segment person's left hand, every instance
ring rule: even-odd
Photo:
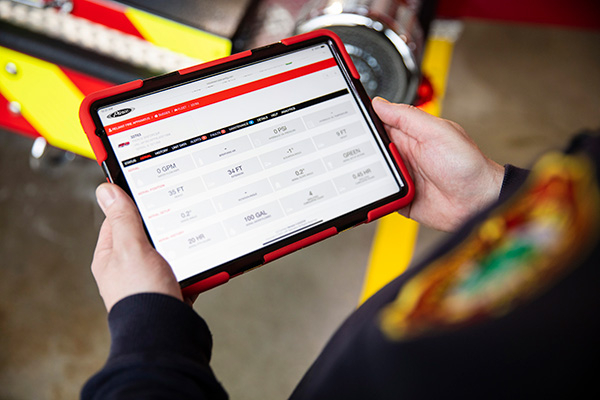
[[[129,196],[115,184],[103,183],[96,190],[97,200],[106,217],[100,231],[91,267],[91,269],[108,312],[120,300],[133,294],[150,292],[169,295],[183,301],[181,290],[171,268],[164,258],[152,247],[146,236],[141,219],[135,205]]]

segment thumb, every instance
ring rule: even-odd
[[[418,108],[407,104],[397,104],[391,103],[380,97],[373,98],[372,104],[375,111],[384,124],[388,125],[389,127],[397,129],[411,137],[418,136],[428,127],[433,128],[437,126],[437,118]]]
[[[110,223],[113,241],[113,248],[117,249],[123,246],[129,247],[135,244],[148,243],[140,216],[136,207],[132,199],[118,186],[110,183],[103,183],[97,188],[96,193],[97,200],[99,205],[106,217],[106,222]]]

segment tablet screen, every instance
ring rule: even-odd
[[[98,115],[155,247],[166,258],[180,281],[291,237],[398,193],[404,185],[387,153],[381,150],[384,145],[338,63],[337,57],[327,44],[318,44],[234,69],[99,108]]]

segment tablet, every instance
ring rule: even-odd
[[[81,104],[80,119],[98,160],[109,180],[125,189],[137,205],[151,243],[169,263],[182,287],[189,292],[198,292],[224,282],[228,279],[353,226],[370,221],[407,205],[413,197],[413,186],[396,148],[390,141],[374,112],[356,71],[339,38],[329,31],[317,31],[287,39],[275,44],[143,81],[139,80],[88,95]]]

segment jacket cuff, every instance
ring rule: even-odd
[[[111,347],[108,362],[123,356],[139,353],[167,353],[178,354],[189,358],[198,359],[207,364],[210,360],[212,348],[212,338],[207,324],[190,306],[175,298],[167,295],[154,293],[143,293],[130,296],[116,303],[111,310],[108,317],[108,321],[111,338]]]
[[[524,183],[528,176],[530,171],[528,170],[519,168],[509,164],[505,164],[505,172],[500,192],[499,199],[501,202],[507,198],[517,191],[520,186]]]

